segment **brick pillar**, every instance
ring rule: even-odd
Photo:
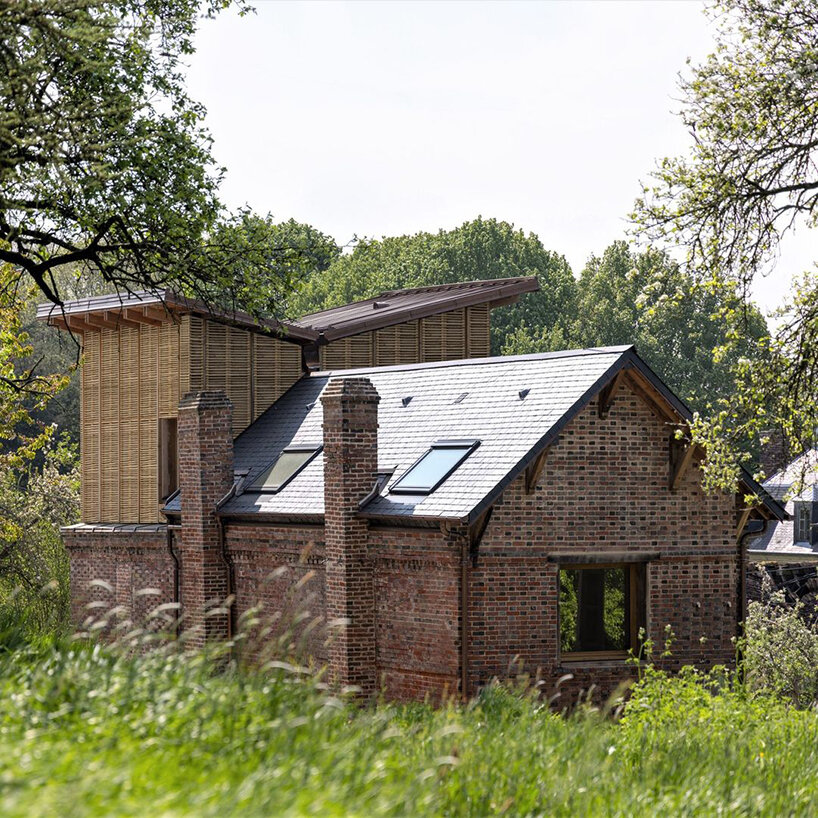
[[[229,634],[227,616],[204,616],[208,610],[223,603],[228,593],[228,576],[221,552],[218,523],[214,513],[215,506],[231,488],[233,481],[232,405],[226,395],[218,390],[186,394],[178,406],[178,459],[182,525],[178,550],[180,561],[180,603],[185,628],[191,631],[187,635],[193,645],[202,645],[206,641],[225,637]]]
[[[772,428],[761,431],[761,436],[767,438],[768,442],[762,446],[760,460],[761,469],[763,470],[767,479],[771,477],[786,466],[788,461],[783,432],[780,429]]]
[[[363,695],[369,695],[376,690],[374,571],[368,551],[368,524],[358,516],[359,502],[372,490],[377,472],[377,409],[379,397],[371,382],[364,377],[331,380],[322,396],[323,418],[325,509],[326,608],[328,619],[344,618],[348,624],[334,633],[329,652],[330,670],[338,684],[359,686]]]

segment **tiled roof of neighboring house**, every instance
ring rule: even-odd
[[[375,297],[303,316],[294,322],[295,326],[317,332],[328,341],[414,319],[421,318],[447,311],[484,303],[495,306],[515,301],[521,294],[540,290],[536,276],[501,279],[463,282],[383,292]]]
[[[366,516],[396,520],[446,519],[472,522],[498,498],[506,486],[553,440],[572,417],[624,368],[650,381],[677,417],[690,417],[689,410],[660,383],[630,345],[552,353],[317,373],[299,381],[235,441],[235,469],[247,472],[247,486],[289,445],[322,443],[322,391],[331,379],[358,376],[370,378],[379,395],[378,469],[395,471],[382,491],[363,511]],[[226,515],[318,516],[324,514],[323,458],[320,454],[277,494],[246,491],[226,504],[221,511]],[[436,489],[428,495],[392,494],[388,488],[439,439],[477,439],[481,445]],[[765,501],[772,516],[784,512],[770,497]],[[764,497],[764,491],[747,476],[747,487]],[[167,509],[179,512],[178,497]]]
[[[811,449],[798,457],[764,483],[764,488],[782,504],[793,518],[795,514],[795,502],[818,502],[818,449]],[[792,518],[781,522],[771,521],[762,535],[749,541],[748,549],[752,558],[763,562],[764,557],[778,561],[789,561],[794,563],[818,560],[818,550],[809,542],[795,542],[795,523]]]

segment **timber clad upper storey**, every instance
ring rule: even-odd
[[[513,302],[523,293],[539,289],[535,277],[525,277],[386,292],[374,298],[306,316],[295,322],[258,321],[240,312],[214,312],[201,303],[168,293],[94,297],[57,307],[42,305],[37,317],[81,334],[83,349],[81,420],[82,519],[83,523],[157,523],[162,521],[161,502],[177,487],[176,451],[178,403],[187,392],[223,390],[233,404],[232,433],[237,437],[310,369],[342,369],[482,357],[489,355],[489,315],[491,308]]]

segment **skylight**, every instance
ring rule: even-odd
[[[321,450],[321,445],[288,446],[253,482],[247,490],[275,493],[284,488]]]
[[[429,494],[448,478],[451,474],[479,445],[480,440],[446,440],[436,442],[415,464],[408,469],[390,489],[391,493]]]

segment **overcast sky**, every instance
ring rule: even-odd
[[[344,244],[356,236],[377,237],[454,227],[479,215],[504,219],[539,235],[546,248],[564,253],[578,275],[590,253],[600,254],[609,243],[624,236],[627,215],[656,158],[684,151],[689,140],[677,116],[677,75],[689,57],[697,61],[713,48],[712,30],[699,2],[441,2],[254,2],[257,14],[242,19],[230,12],[203,24],[189,74],[191,95],[206,104],[217,160],[228,169],[223,195],[230,206],[248,204],[259,211],[312,224]],[[790,276],[813,261],[804,234],[788,242],[776,273],[757,288],[758,300],[767,309],[778,304]]]

